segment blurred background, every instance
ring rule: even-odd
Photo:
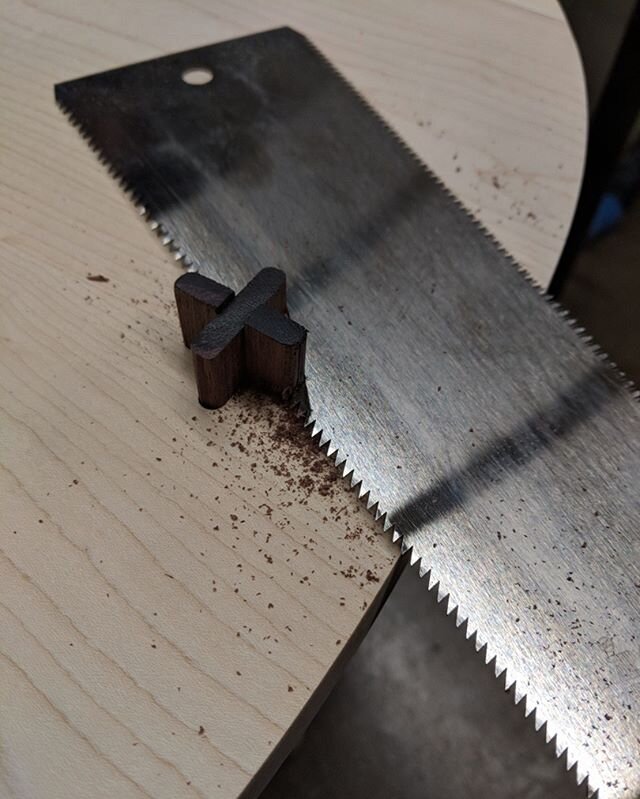
[[[575,787],[575,778],[524,716],[523,704],[517,705],[475,651],[473,645],[436,604],[414,570],[407,567],[367,637],[325,705],[263,795],[263,799],[346,797],[422,799],[469,797],[548,799],[586,796],[586,790]],[[590,136],[583,186],[573,225],[550,290],[637,385],[640,378],[640,3],[630,0],[561,0],[582,56],[590,111]]]
[[[552,291],[636,384],[640,383],[640,11],[638,0],[561,0],[582,56],[590,111],[590,139],[582,191],[572,230],[551,287]]]

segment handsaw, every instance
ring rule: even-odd
[[[540,290],[305,38],[291,29],[283,28],[129,66],[57,85],[56,98],[164,240],[186,266],[239,290],[261,267],[276,266],[287,272],[290,313],[309,329],[307,360],[308,421],[310,432],[402,547],[486,659],[521,701],[570,768],[577,762],[577,777],[604,798],[640,795],[640,651],[640,523],[640,407],[625,378]],[[212,80],[196,86],[183,79],[191,69],[204,69]]]

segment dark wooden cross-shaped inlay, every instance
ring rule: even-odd
[[[184,342],[191,350],[194,361],[199,400],[204,407],[217,408],[225,404],[237,389],[244,386],[251,386],[271,392],[284,399],[289,398],[304,381],[306,329],[288,317],[286,298],[286,278],[283,271],[273,268],[265,268],[258,273],[236,297],[232,290],[198,273],[185,273],[175,282],[175,294]]]

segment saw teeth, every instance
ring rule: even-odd
[[[475,641],[477,636],[476,630],[471,626],[467,619],[467,625],[465,633],[467,640],[471,640]],[[474,642],[474,647],[476,646]]]
[[[347,85],[352,93],[369,111],[395,140],[437,184],[440,188],[471,220],[475,225],[509,261],[525,282],[544,298],[577,334],[582,345],[610,367],[620,381],[630,392],[635,400],[640,401],[640,389],[592,339],[566,309],[553,299],[515,259],[474,214],[449,189],[435,173],[410,149],[406,143],[335,68],[313,44],[309,43],[311,47],[338,79]],[[147,198],[138,195],[128,183],[126,179],[106,158],[89,133],[68,108],[57,98],[58,105],[108,170],[134,202],[140,215],[145,218],[151,230],[158,234],[164,246],[172,246],[176,251],[177,258],[188,271],[197,271],[197,267],[190,262],[170,232],[153,217]],[[420,577],[427,577],[428,591],[437,589],[438,603],[447,595],[430,568],[406,541],[389,519],[386,511],[381,513],[376,502],[376,512],[383,521],[384,532],[391,532],[392,542],[400,544],[400,550],[403,555],[410,551],[410,566],[418,565]],[[357,477],[345,457],[341,457],[338,448],[331,450],[331,457],[335,459],[337,468],[344,479],[349,481],[351,488],[361,494],[362,488],[362,479]],[[489,662],[488,645],[480,639],[478,631],[466,616],[460,624],[467,639],[473,642],[474,647],[485,663]],[[556,757],[561,758],[568,750],[558,741],[557,733],[553,733],[544,721],[546,743],[553,743]],[[515,705],[519,705],[526,696],[525,692],[519,690],[517,680],[513,679],[509,688],[513,693]],[[310,420],[310,411],[306,411],[305,428],[311,427],[313,440],[323,430],[315,420]],[[587,781],[589,797],[598,791]],[[580,772],[580,783],[589,777]],[[525,715],[529,715],[536,708],[532,706]]]
[[[400,537],[400,546],[401,554],[406,554],[411,548],[411,547],[406,541],[404,538]]]
[[[457,606],[454,602],[450,594],[447,594],[443,599],[444,606],[446,615],[449,616],[457,610]]]
[[[516,679],[511,677],[508,667],[505,671],[505,691],[509,692],[513,689],[516,683]]]
[[[529,718],[534,713],[534,724],[535,722],[535,713],[536,709],[527,695],[525,695],[525,718]]]
[[[538,718],[538,715],[534,709],[534,724],[536,732],[540,732],[541,728],[546,725],[546,721],[542,718]]]
[[[327,450],[327,457],[332,460],[336,463],[336,459],[339,453],[337,448],[332,441],[330,441]]]
[[[520,705],[525,697],[525,693],[522,689],[521,690],[516,680],[513,684],[514,696],[514,702],[516,706]]]
[[[320,450],[324,455],[328,455],[329,449],[331,445],[331,441],[329,437],[322,433],[318,443],[318,446]]]
[[[574,755],[567,750],[566,757],[567,771],[576,770],[577,772],[577,761]]]
[[[454,617],[456,626],[462,630],[466,640],[470,641],[480,656],[498,679],[502,679],[505,692],[512,692],[514,704],[522,708],[524,717],[530,719],[535,731],[552,750],[558,759],[567,758],[568,748],[562,748],[558,741],[557,734],[552,733],[546,720],[538,717],[536,707],[529,699],[525,691],[519,689],[517,680],[509,676],[508,670],[499,663],[496,655],[491,656],[488,644],[479,640],[477,631],[470,628],[468,619],[461,616],[458,608],[433,575],[432,571],[423,565],[422,560],[410,546],[406,544],[397,530],[393,528],[392,537],[393,541],[400,541],[402,554],[410,552],[411,566],[419,561],[420,577],[427,577],[429,591],[436,591],[438,604],[445,603],[445,614]],[[590,798],[598,792],[589,784],[586,772],[577,772],[577,765],[574,761],[568,771],[575,770],[575,780],[579,788],[584,782],[586,793]]]
[[[587,775],[585,771],[581,769],[578,763],[576,763],[575,768],[575,774],[576,782],[578,786],[582,786],[587,779]]]
[[[339,451],[336,451],[334,460],[336,468],[338,472],[342,479],[346,479],[347,475],[346,474],[347,462],[346,458],[341,458]]]

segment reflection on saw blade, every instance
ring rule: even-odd
[[[276,266],[288,273],[290,313],[308,328],[307,380],[313,427],[344,469],[396,527],[420,568],[476,638],[476,645],[516,689],[556,747],[603,798],[640,793],[640,721],[636,709],[640,684],[638,632],[640,570],[639,543],[640,408],[618,374],[527,281],[498,246],[305,39],[287,28],[126,67],[57,86],[57,99],[151,219],[163,239],[187,265],[237,289],[263,267]],[[181,73],[195,66],[211,70],[214,79],[200,87],[184,83]]]

